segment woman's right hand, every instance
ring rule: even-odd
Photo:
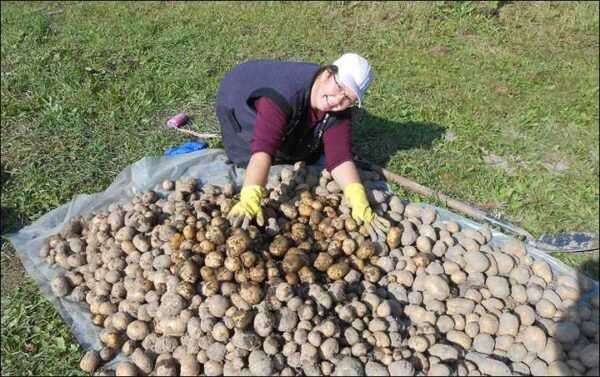
[[[240,194],[240,200],[230,211],[227,217],[230,223],[234,227],[241,227],[246,230],[252,219],[256,218],[257,225],[263,226],[265,222],[261,206],[261,201],[267,194],[265,187],[267,180],[272,158],[268,153],[262,152],[257,152],[252,155],[246,168],[244,184]]]
[[[233,227],[241,227],[242,229],[246,229],[250,223],[252,219],[256,218],[256,223],[260,226],[264,226],[264,217],[261,206],[261,202],[266,194],[266,190],[263,186],[257,185],[249,185],[242,188],[240,195],[240,200],[230,211],[227,216],[227,218]]]

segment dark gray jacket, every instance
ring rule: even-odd
[[[274,163],[292,163],[303,160],[310,163],[320,156],[322,145],[322,136],[327,128],[335,126],[338,120],[345,119],[350,116],[350,112],[328,113],[322,122],[313,129],[305,126],[310,104],[310,92],[316,76],[320,71],[321,66],[312,63],[286,62],[266,60],[254,60],[237,65],[225,76],[218,90],[216,110],[220,123],[225,150],[230,160],[238,166],[246,166],[250,157],[250,148],[256,116],[256,112],[253,106],[254,100],[262,96],[266,96],[276,103],[289,119],[280,149],[275,157]]]

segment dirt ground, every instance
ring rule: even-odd
[[[20,260],[16,255],[14,250],[10,243],[5,240],[1,240],[1,251],[0,272],[1,278],[0,287],[1,297],[3,298],[9,294],[26,279],[26,272]],[[4,309],[4,300],[1,300],[0,311]]]

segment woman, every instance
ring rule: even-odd
[[[239,201],[227,216],[233,226],[246,225],[255,218],[258,225],[264,225],[261,202],[265,195],[269,169],[273,163],[315,162],[324,151],[327,169],[342,189],[352,209],[352,217],[378,233],[389,229],[389,222],[375,214],[371,209],[351,153],[351,107],[357,104],[360,108],[365,93],[373,78],[371,67],[365,58],[353,53],[343,55],[331,65],[321,66],[317,64],[273,61],[250,61],[237,66],[222,80],[217,97],[217,115],[220,122],[225,150],[230,160],[239,167],[247,167]]]

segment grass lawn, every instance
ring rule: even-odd
[[[165,149],[185,140],[183,136],[159,127],[167,117],[184,110],[193,115],[195,130],[217,130],[213,106],[219,81],[233,65],[255,57],[328,63],[345,51],[356,51],[370,59],[376,75],[354,134],[356,152],[393,171],[463,201],[473,203],[530,231],[535,236],[563,231],[598,232],[599,192],[599,7],[596,2],[562,3],[515,3],[493,2],[377,3],[340,1],[325,3],[212,3],[143,2],[137,3],[1,2],[1,123],[2,233],[16,230],[81,193],[102,192],[124,167],[148,155],[161,155]],[[52,307],[20,270],[11,245],[2,243],[2,375],[74,374],[81,351]],[[598,278],[598,254],[587,256],[561,255],[563,260]],[[420,201],[419,196],[397,189],[403,197]],[[497,17],[482,8],[499,8]]]

